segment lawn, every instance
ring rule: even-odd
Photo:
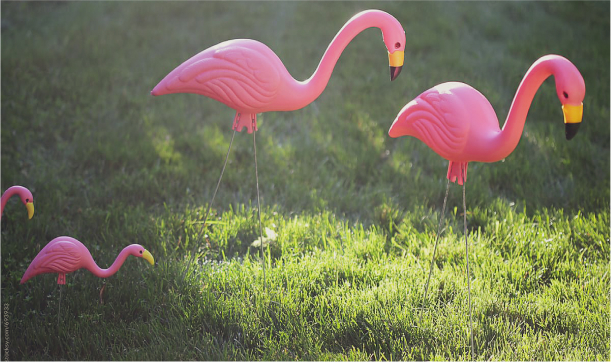
[[[5,2],[1,2],[1,191],[19,183],[34,192],[36,212],[31,221],[17,196],[9,201],[2,217],[2,360],[462,360],[471,359],[461,186],[452,185],[428,297],[423,294],[444,195],[448,163],[415,137],[389,138],[387,131],[401,107],[426,89],[448,80],[468,83],[487,96],[503,125],[519,82],[533,62],[545,54],[560,54],[574,62],[586,83],[583,123],[574,140],[565,141],[561,107],[552,78],[545,81],[532,102],[520,144],[502,163],[470,163],[466,191],[475,351],[477,360],[610,360],[610,115],[609,2]],[[259,231],[252,134],[236,133],[227,168],[201,242],[197,238],[229,145],[234,111],[219,102],[191,93],[151,97],[150,90],[176,66],[203,49],[232,38],[253,38],[275,50],[292,76],[301,81],[311,76],[330,40],[351,16],[369,7],[391,12],[403,25],[407,36],[404,71],[393,83],[389,81],[387,54],[378,29],[368,29],[356,37],[344,51],[323,94],[302,110],[259,114],[257,153],[266,253],[265,284],[257,242]],[[69,274],[60,294],[55,273],[38,276],[20,286],[19,282],[30,262],[45,244],[61,234],[83,241],[100,267],[107,268],[126,244],[139,243],[155,256],[156,266],[131,256],[116,275],[103,280],[84,270]],[[198,257],[189,264],[193,249]]]

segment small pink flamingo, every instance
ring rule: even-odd
[[[150,252],[138,244],[133,244],[126,247],[122,250],[110,268],[106,269],[102,269],[96,264],[87,248],[79,241],[71,237],[65,236],[60,236],[49,242],[38,254],[31,263],[21,279],[20,284],[24,283],[28,280],[37,275],[45,273],[58,273],[57,283],[61,285],[65,284],[67,274],[83,268],[88,270],[98,277],[103,278],[109,277],[116,273],[129,255],[143,258],[148,261],[151,265],[154,265],[154,259]]]
[[[28,219],[32,218],[34,214],[34,210],[33,197],[31,192],[26,188],[21,186],[12,186],[5,191],[1,197],[0,216],[2,215],[5,206],[7,202],[13,195],[18,194],[21,200],[26,207],[28,214]]]
[[[448,180],[429,275],[426,283],[424,297],[426,297],[445,209],[450,182],[456,182],[463,187],[463,207],[467,273],[469,300],[472,359],[474,355],[470,290],[470,281],[466,218],[465,185],[468,161],[494,162],[504,159],[515,149],[521,136],[527,114],[535,94],[545,79],[552,75],[555,77],[557,95],[562,105],[565,127],[565,135],[568,141],[575,136],[582,120],[585,85],[583,78],[577,68],[569,60],[557,55],[546,55],[537,60],[530,68],[519,86],[502,131],[492,106],[482,94],[467,84],[456,82],[443,83],[426,91],[410,102],[401,110],[389,130],[389,136],[394,137],[409,135],[419,139],[441,156],[449,161],[447,176]]]
[[[356,14],[341,28],[329,45],[313,75],[305,81],[297,81],[289,73],[277,55],[263,43],[249,39],[238,39],[226,41],[211,47],[190,58],[168,74],[150,93],[155,96],[176,93],[194,93],[206,96],[223,103],[236,111],[233,123],[233,133],[219,179],[199,234],[200,242],[208,215],[221,181],[235,134],[245,127],[249,133],[253,133],[253,142],[260,238],[263,239],[261,225],[256,147],[257,113],[273,111],[290,111],[303,108],[315,100],[325,88],[330,78],[335,65],[344,49],[355,36],[367,28],[376,27],[381,29],[384,43],[388,52],[391,82],[399,75],[404,61],[405,33],[400,23],[388,13],[377,10],[368,10]],[[265,269],[263,243],[261,243],[261,250],[264,280],[265,286]],[[194,258],[193,253],[183,277]],[[194,243],[196,249],[199,243]]]

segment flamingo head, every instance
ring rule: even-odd
[[[138,244],[133,244],[127,247],[129,254],[134,256],[143,258],[147,261],[152,265],[155,265],[154,258],[150,252],[140,245]]]
[[[583,111],[583,100],[585,96],[585,83],[583,78],[579,71],[571,62],[564,58],[559,57],[554,73],[556,84],[556,93],[561,103],[564,116],[565,130],[565,135],[567,140],[572,139],[576,134],[582,121]]]
[[[34,212],[33,196],[29,190],[25,188],[23,188],[19,194],[21,200],[26,207],[28,214],[28,219],[32,219]]]
[[[390,75],[391,81],[395,80],[399,75],[402,69],[404,62],[404,55],[406,39],[405,32],[399,22],[393,17],[387,14],[389,17],[387,24],[388,28],[382,26],[383,39],[388,52]]]
[[[390,73],[390,77],[391,81],[395,80],[401,72],[404,61],[405,37],[405,33],[403,32],[400,37],[398,33],[395,37],[388,37],[391,38],[388,43],[385,37],[385,44],[388,50],[389,63]]]
[[[383,40],[388,52],[391,82],[397,78],[402,69],[404,61],[404,53],[406,41],[405,32],[401,24],[395,17],[388,13],[380,10],[370,9],[356,14],[347,22],[337,35],[340,36],[347,27],[352,23],[360,23],[356,27],[362,30],[369,27],[378,27],[382,32]]]

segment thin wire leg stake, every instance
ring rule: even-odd
[[[236,130],[234,129],[230,142],[226,155],[222,169],[214,192],[211,201],[208,206],[197,240],[194,245],[189,262],[186,267],[181,279],[184,280],[188,272],[190,265],[194,262],[195,256],[197,252],[198,247],[201,242],[203,237],[206,224],[211,208],[213,204],[219,188],[227,163],[230,152],[232,145],[236,132]]]
[[[465,185],[465,181],[463,178],[463,206],[464,226],[464,230],[466,253],[467,280],[468,282],[468,293],[469,315],[470,336],[471,348],[471,357],[472,361],[475,358],[474,349],[473,331],[472,322],[472,312],[471,299],[470,276],[469,261],[468,244],[467,233],[466,208]],[[466,173],[464,169],[463,175]]]
[[[450,181],[448,178],[447,182],[444,200],[443,202],[442,211],[439,221],[437,233],[434,246],[434,250],[430,266],[430,268],[427,280],[425,287],[424,295],[424,299],[426,300],[428,288],[433,269],[434,261],[437,247],[441,232],[443,222],[445,213],[446,204],[449,191]]]
[[[262,259],[263,281],[264,291],[266,288],[265,262],[265,256],[263,244],[262,229],[261,214],[260,197],[258,175],[257,161],[256,142],[256,129],[254,129],[253,134],[254,161],[255,165],[256,186],[257,194],[258,217],[259,219],[260,247],[261,255]]]
[[[434,246],[434,250],[432,258],[430,265],[430,268],[426,284],[425,283],[424,297],[424,301],[426,301],[429,284],[432,275],[434,262],[435,258],[436,252],[437,247],[441,232],[445,213],[446,204],[448,197],[449,192],[450,180],[448,179],[447,181],[445,195],[443,203],[442,210],[439,221],[437,233]],[[423,316],[422,312],[419,319],[419,324],[421,324]]]

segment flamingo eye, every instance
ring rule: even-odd
[[[394,46],[395,46],[395,50],[396,49],[400,48],[401,44],[400,42],[396,42]]]
[[[567,92],[565,91],[564,90],[563,95],[567,100],[569,96]]]
[[[30,200],[28,199],[30,198],[27,198],[25,200],[27,204]]]
[[[143,254],[143,251],[141,250],[138,252],[141,254]]]

